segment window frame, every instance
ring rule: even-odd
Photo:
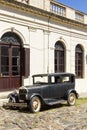
[[[0,66],[1,64],[0,69],[0,76],[9,76],[9,48],[8,45],[0,45]],[[8,54],[2,54],[2,49],[3,47],[7,48],[7,52]],[[2,58],[6,58],[8,59],[7,64],[2,64]],[[7,68],[8,68],[8,71],[4,71],[3,70],[2,68],[4,68],[4,70]],[[6,52],[5,50],[4,52]],[[4,59],[4,60],[5,60],[6,59]],[[5,61],[5,63],[6,63],[6,62]]]
[[[57,43],[56,41],[55,47],[54,56],[55,56],[54,60],[55,66],[55,72],[65,72],[65,48],[63,44],[61,43],[63,42],[58,41]]]
[[[75,49],[75,70],[76,78],[83,78],[83,53],[84,53],[82,48],[81,45],[78,44]]]

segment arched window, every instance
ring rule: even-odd
[[[75,73],[77,78],[82,78],[83,76],[83,50],[81,46],[82,45],[77,45],[75,51]]]
[[[1,37],[1,41],[5,42],[9,44],[13,44],[20,45],[21,42],[22,44],[22,42],[18,35],[17,35],[13,32],[8,32],[6,33]]]
[[[64,58],[65,54],[65,50],[64,46],[61,41],[57,41],[59,42],[56,42],[55,47],[55,59],[54,57],[55,61],[55,70],[56,74],[58,72],[64,72],[65,70],[65,56]]]
[[[10,76],[16,75],[20,75],[20,74],[26,77],[28,77],[30,73],[29,65],[30,61],[30,49],[28,48],[24,48],[22,47],[22,43],[21,39],[16,33],[12,32],[8,32],[6,33],[1,37],[0,50],[0,59],[1,57],[0,62],[0,74],[1,72],[2,76],[7,75],[12,75]]]

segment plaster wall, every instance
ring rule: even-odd
[[[13,9],[11,13],[9,8],[5,10],[4,7],[1,7],[0,10],[1,14],[0,15],[0,37],[5,33],[9,31],[13,31],[15,33],[19,35],[23,42],[23,47],[31,48],[30,49],[30,75],[28,78],[22,77],[23,82],[23,86],[24,85],[32,84],[32,78],[31,78],[33,74],[42,73],[53,73],[54,71],[54,56],[55,44],[57,41],[61,41],[64,45],[66,50],[65,57],[66,64],[65,67],[65,71],[67,72],[71,72],[75,74],[75,48],[77,44],[81,44],[83,48],[84,52],[84,58],[83,56],[84,61],[83,66],[84,64],[83,76],[84,77],[80,79],[76,79],[76,89],[79,93],[83,92],[87,92],[87,85],[86,87],[87,81],[87,65],[86,61],[87,49],[87,32],[83,30],[81,30],[77,28],[73,28],[67,25],[64,25],[59,22],[53,22],[52,20],[48,20],[47,18],[36,17],[33,15],[26,13],[18,11],[18,13],[14,10]]]

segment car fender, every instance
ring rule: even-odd
[[[9,100],[10,101],[18,103],[19,101],[19,96],[16,90],[14,91],[7,96],[7,97]]]
[[[36,96],[40,98],[40,100],[44,102],[43,98],[40,94],[36,93],[31,94],[28,98],[29,101],[34,97]]]
[[[78,94],[76,91],[77,90],[71,89],[70,90],[69,89],[65,95],[65,99],[67,100],[70,93],[74,93],[76,96],[77,99],[79,95]]]

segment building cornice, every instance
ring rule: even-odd
[[[87,25],[76,21],[74,20],[69,19],[65,17],[58,15],[55,14],[41,9],[28,5],[17,1],[11,0],[0,0],[0,5],[3,6],[11,8],[22,11],[26,13],[27,13],[40,17],[45,17],[50,24],[50,21],[56,21],[54,22],[59,23],[63,25],[63,26],[66,25],[64,26],[69,26],[71,28],[75,28],[83,30],[86,30],[87,29]]]

